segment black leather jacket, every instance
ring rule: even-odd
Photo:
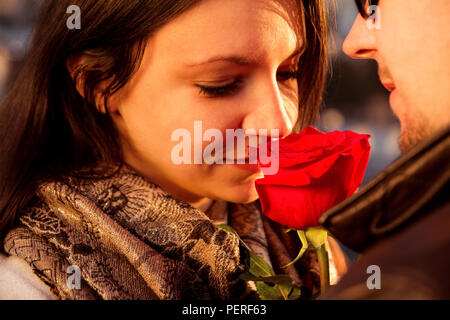
[[[450,156],[450,127],[414,148],[371,181],[361,191],[327,212],[320,219],[321,224],[330,231],[333,236],[351,249],[362,253],[359,260],[350,267],[348,272],[337,285],[331,288],[323,295],[321,299],[450,299],[450,204],[449,200]],[[369,289],[367,282],[373,271],[367,269],[373,265],[378,266],[380,271],[381,289]]]

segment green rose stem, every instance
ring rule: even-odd
[[[329,278],[329,264],[328,253],[326,247],[326,242],[328,233],[325,229],[321,228],[316,228],[312,227],[304,230],[297,230],[297,233],[302,245],[302,247],[299,253],[295,259],[288,264],[281,268],[285,268],[293,264],[301,258],[309,247],[317,252],[318,260],[320,268],[320,275],[321,293],[322,295],[329,286],[330,279]],[[288,228],[285,232],[294,231]]]
[[[328,254],[325,243],[324,245],[323,243],[317,250],[318,261],[320,266],[320,276],[321,292],[321,296],[329,286],[330,279],[329,278],[329,265]]]

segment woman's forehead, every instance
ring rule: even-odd
[[[292,18],[296,13],[287,10],[293,6],[282,6],[283,3],[289,3],[293,1],[279,1],[257,0],[253,1],[231,0],[207,0],[201,2],[163,27],[156,33],[151,41],[155,48],[159,46],[161,53],[169,60],[169,55],[176,59],[184,65],[193,67],[208,63],[214,60],[221,60],[225,57],[240,58],[244,59],[233,59],[237,62],[241,60],[243,65],[262,59],[261,54],[278,53],[286,59],[293,53],[297,51],[303,46],[302,37],[299,33],[300,25]]]

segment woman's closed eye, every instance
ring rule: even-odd
[[[241,79],[238,79],[233,82],[229,84],[222,86],[206,86],[198,84],[195,85],[200,89],[200,90],[199,94],[202,95],[213,98],[220,97],[229,96],[233,95],[238,92],[243,82]]]
[[[218,98],[223,97],[232,96],[238,92],[242,87],[243,83],[243,79],[238,79],[233,82],[229,84],[222,86],[208,86],[197,84],[194,85],[200,89],[199,94],[207,97],[214,98]],[[286,82],[292,79],[298,79],[299,73],[298,69],[293,71],[287,71],[281,72],[281,71],[277,73],[277,78],[279,82]]]

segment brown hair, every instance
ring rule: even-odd
[[[88,165],[96,163],[117,163],[123,160],[117,132],[109,115],[97,111],[94,93],[101,83],[108,79],[109,85],[102,91],[106,105],[109,97],[123,87],[139,67],[147,39],[162,26],[201,0],[45,0],[42,6],[28,57],[0,109],[0,136],[2,143],[0,155],[0,239],[20,210],[33,197],[40,182],[55,179]],[[327,71],[327,27],[324,0],[296,0],[303,9],[303,24],[306,49],[299,63],[300,75],[298,81],[299,87],[300,117],[298,129],[313,122],[319,109]],[[81,67],[73,79],[66,67],[66,60],[70,55],[84,52],[92,56],[91,63]],[[67,8],[72,5],[78,5],[82,13],[82,29],[69,30],[66,25]],[[78,93],[74,84],[81,74],[84,80],[84,98]]]

